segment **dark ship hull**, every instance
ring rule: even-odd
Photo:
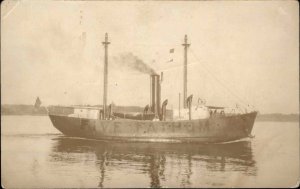
[[[250,136],[253,127],[257,112],[251,112],[251,113],[231,115],[232,116],[217,116],[206,119],[191,120],[171,121],[156,121],[138,120],[120,119],[112,120],[90,119],[75,117],[69,117],[65,115],[60,115],[48,114],[54,126],[66,136],[86,138],[90,139],[109,140],[135,141],[148,142],[202,142],[206,143],[217,142],[225,142],[237,140],[248,137]]]

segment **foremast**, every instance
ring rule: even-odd
[[[105,49],[104,56],[104,82],[103,99],[103,118],[106,119],[107,117],[107,84],[108,80],[107,82],[108,68],[108,46],[110,43],[108,40],[108,35],[109,34],[105,33],[105,41],[101,43],[104,45],[104,51]]]
[[[187,99],[187,50],[190,45],[188,42],[187,35],[185,35],[184,42],[182,45],[184,46],[184,65],[183,82],[183,108],[188,108]]]

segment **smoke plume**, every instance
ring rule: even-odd
[[[118,65],[118,66],[122,66],[138,71],[142,73],[149,74],[156,74],[156,72],[148,65],[143,61],[136,56],[131,53],[130,53],[121,54],[121,55],[117,57],[114,57],[114,63]]]

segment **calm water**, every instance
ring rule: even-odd
[[[135,143],[122,143],[88,140],[65,137],[53,127],[48,117],[44,116],[1,116],[1,127],[1,178],[3,186],[8,188],[43,187],[148,187],[295,187],[299,176],[299,123],[256,122],[253,131],[255,138],[232,143],[208,145],[190,144]]]

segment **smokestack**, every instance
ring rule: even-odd
[[[156,96],[155,94],[156,94],[155,79],[155,75],[150,75],[150,83],[151,81],[150,87],[151,103],[150,101],[151,110],[154,114],[155,112],[156,97],[155,99]]]
[[[160,80],[160,76],[156,74],[152,74],[151,76],[150,74],[150,100],[151,98],[150,104],[151,108],[150,108],[152,112],[156,114],[158,117],[160,114],[161,105],[160,107],[161,96],[161,91]]]
[[[161,111],[161,86],[160,77],[161,76],[157,75],[156,85],[157,89],[157,102],[156,104],[157,110],[156,114],[157,112],[158,117],[160,117]]]

